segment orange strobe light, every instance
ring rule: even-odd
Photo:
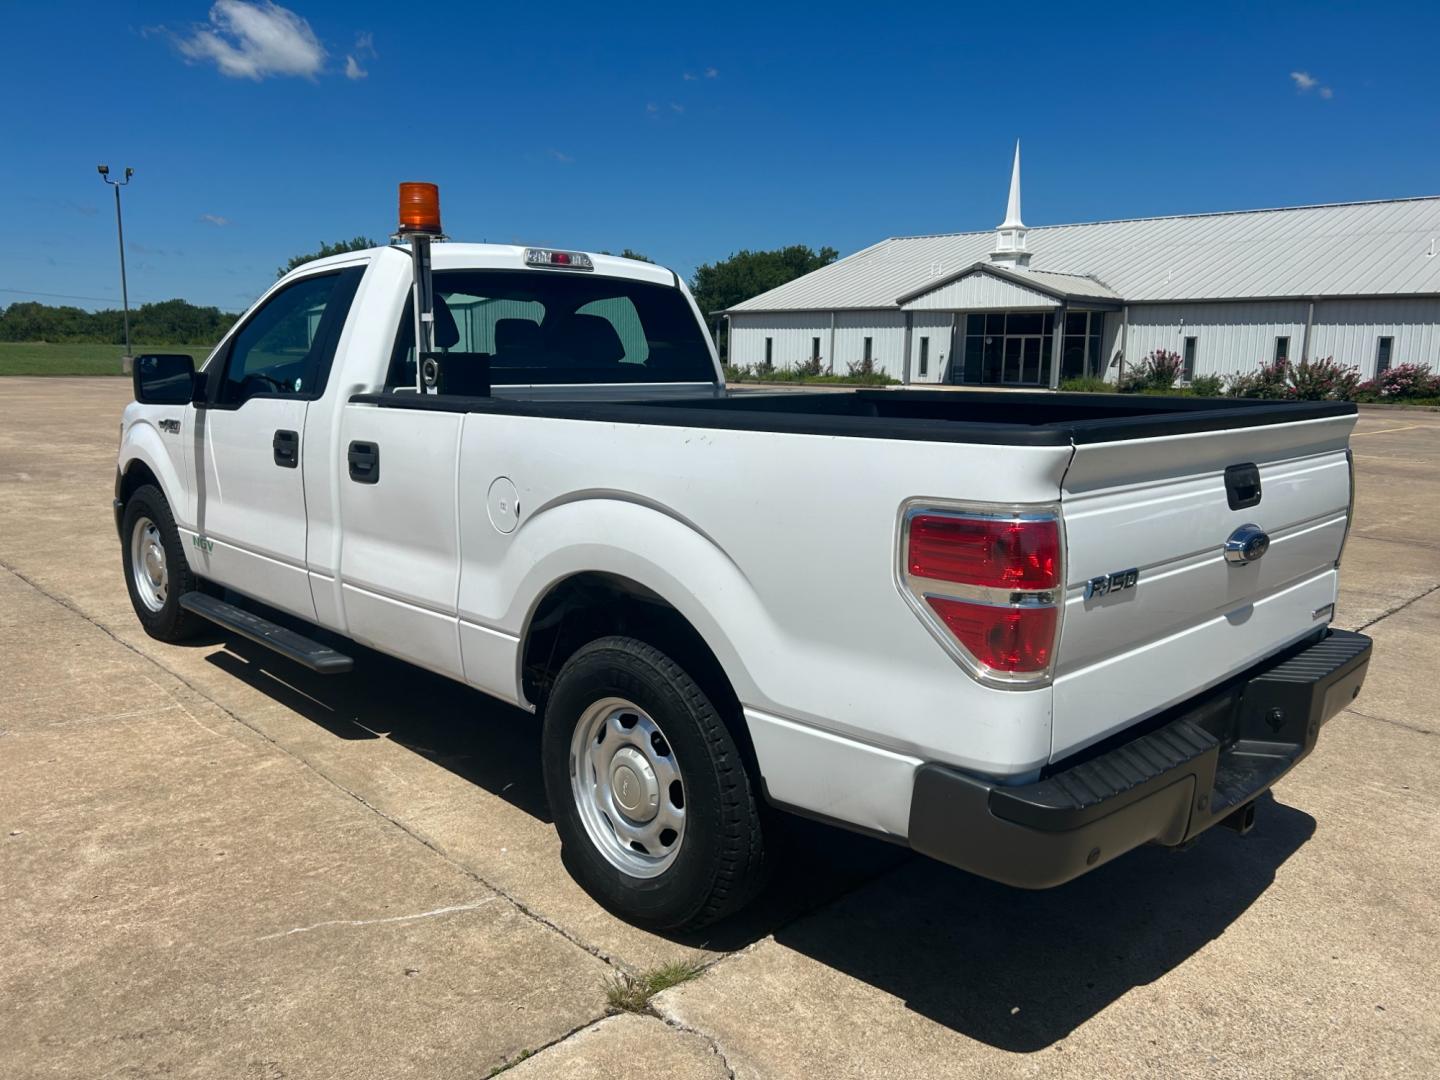
[[[422,233],[438,235],[442,232],[440,214],[438,186],[432,183],[416,182],[402,182],[399,186],[399,230],[400,234],[413,233]]]

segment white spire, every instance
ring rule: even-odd
[[[1028,267],[1030,256],[1026,248],[1026,229],[1021,216],[1020,147],[1017,138],[1013,162],[1006,217],[997,228],[995,249],[990,253],[991,262],[1008,264],[1014,268],[1021,269]]]
[[[1017,138],[1013,162],[1006,216],[1004,221],[999,227],[1003,229],[1008,228],[1025,228],[1021,215],[1020,143]]]

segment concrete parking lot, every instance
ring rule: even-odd
[[[1057,891],[1017,893],[868,840],[798,823],[780,879],[755,911],[694,941],[647,935],[607,915],[574,886],[562,866],[541,785],[535,720],[443,680],[366,653],[351,676],[324,680],[238,641],[167,647],[145,637],[129,609],[110,509],[113,457],[128,380],[0,379],[0,1077],[484,1077],[507,1067],[515,1077],[1221,1077],[1440,1076],[1440,634],[1440,413],[1364,412],[1354,442],[1360,489],[1337,622],[1373,635],[1377,647],[1365,692],[1325,729],[1318,751],[1267,798],[1250,837],[1217,830],[1185,853],[1143,849]],[[649,1014],[606,1016],[606,979],[692,956],[709,965],[699,977],[657,997]]]

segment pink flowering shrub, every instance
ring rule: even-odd
[[[1392,401],[1440,396],[1440,378],[1433,374],[1427,365],[1407,363],[1393,366],[1375,378],[1359,384],[1356,388],[1357,400],[1382,401]]]

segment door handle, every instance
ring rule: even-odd
[[[287,430],[276,430],[272,442],[274,462],[278,466],[288,468],[297,468],[299,463],[299,440],[297,431]]]
[[[369,442],[353,441],[349,444],[347,456],[349,473],[350,478],[357,483],[374,484],[379,480],[379,449],[377,444]]]

